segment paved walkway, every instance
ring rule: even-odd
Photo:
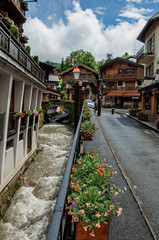
[[[108,163],[119,173],[114,176],[114,181],[115,185],[120,187],[122,189],[126,188],[127,190],[126,192],[117,196],[117,201],[120,202],[120,205],[123,209],[122,216],[114,218],[110,225],[109,236],[109,240],[153,240],[154,238],[151,233],[147,224],[144,219],[139,207],[125,179],[120,170],[118,163],[117,163],[113,153],[110,148],[108,142],[107,137],[102,131],[99,124],[99,120],[103,116],[98,117],[94,115],[91,120],[98,125],[98,132],[94,136],[92,142],[84,141],[84,153],[91,152],[97,152],[102,159],[104,157],[108,159]],[[154,127],[153,124],[149,122],[149,127]]]

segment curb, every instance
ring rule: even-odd
[[[99,117],[95,116],[96,118],[103,135],[108,144],[116,161],[123,176],[126,182],[130,188],[130,192],[131,191],[133,195],[144,218],[147,224],[154,239],[154,240],[158,240],[155,232],[151,223],[147,217],[146,214],[146,212],[142,203],[142,202],[139,197],[137,193],[133,187],[133,186],[130,179],[129,178],[126,174],[124,169],[121,164],[120,161],[117,156],[111,144],[111,143],[108,138],[100,122]],[[140,120],[136,119],[131,116],[134,119],[140,122]],[[153,126],[148,125],[149,128],[150,126],[150,128]],[[152,130],[156,130],[155,128]],[[159,132],[158,129],[157,132]],[[141,122],[142,124],[142,121]]]
[[[127,113],[125,113],[126,116],[133,119],[134,120],[141,123],[142,124],[150,128],[158,133],[159,133],[159,130],[153,126],[148,123],[147,123],[136,118],[132,116],[131,116]]]

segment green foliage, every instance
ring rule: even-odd
[[[73,128],[74,122],[74,103],[72,102],[65,102],[64,104],[64,108],[66,108],[68,110],[69,114],[69,123]]]
[[[94,57],[91,53],[92,52],[85,51],[81,49],[80,50],[71,52],[72,53],[68,56],[67,56],[65,60],[63,58],[62,62],[63,60],[62,66],[63,70],[65,70],[73,66],[72,63],[72,59],[74,56],[74,64],[78,64],[81,63],[95,70],[97,70],[95,58]]]
[[[139,110],[138,115],[143,116],[148,116],[148,113],[144,111],[140,111]]]
[[[129,56],[129,55],[126,51],[125,53],[122,57],[123,59],[127,59]]]
[[[39,57],[37,56],[33,56],[34,61],[39,65]]]
[[[94,134],[95,132],[96,134],[97,128],[96,124],[88,120],[84,121],[82,124],[81,122],[80,132],[85,133]]]
[[[60,92],[62,95],[62,99],[66,99],[66,88],[63,83],[63,80],[61,78],[60,82],[60,86],[61,86],[59,90],[60,90]]]
[[[111,53],[112,54],[108,53],[106,56],[106,59],[101,59],[103,60],[97,61],[96,65],[97,63],[97,71],[100,72],[100,67],[109,62],[113,60],[113,54]]]
[[[75,223],[79,221],[83,224],[85,221],[86,223],[85,231],[88,227],[94,234],[94,228],[100,228],[100,223],[112,220],[113,216],[120,216],[122,209],[118,207],[118,203],[114,201],[114,196],[118,195],[120,190],[111,184],[112,177],[115,173],[113,169],[110,168],[106,162],[106,159],[100,159],[98,155],[88,153],[88,154],[84,156],[79,158],[72,168],[72,172],[70,178],[70,193],[67,198],[68,202],[67,210],[68,208],[68,215],[72,215],[72,218]]]
[[[17,40],[19,37],[19,29],[15,24],[14,26],[10,28],[11,33],[16,37]]]
[[[29,56],[31,52],[31,47],[28,45],[24,47],[26,48],[24,49],[28,52]]]
[[[55,67],[61,69],[61,64],[56,62],[48,61],[48,60],[45,62],[43,62],[47,64]]]

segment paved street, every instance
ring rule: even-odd
[[[93,116],[92,120],[99,124],[99,132],[94,137],[92,143],[85,142],[85,151],[92,151],[96,150],[100,155],[108,158],[111,165],[118,170],[118,174],[115,179],[116,185],[123,187],[125,186],[129,188],[124,180],[125,177],[132,191],[126,191],[120,198],[120,201],[123,206],[123,216],[120,218],[114,219],[110,229],[110,240],[134,239],[139,240],[143,239],[148,240],[154,239],[153,238],[150,233],[149,228],[150,227],[154,235],[155,239],[159,239],[159,214],[158,216],[159,208],[159,189],[158,185],[159,181],[159,142],[158,144],[159,134],[140,123],[132,119],[125,116],[125,114],[120,114],[118,109],[113,116],[110,111],[102,108],[102,113],[100,117]],[[149,227],[147,226],[141,214],[143,213],[148,223]],[[138,206],[132,194],[133,193],[136,199],[139,204],[140,208]],[[122,170],[122,175],[118,169],[118,168]]]

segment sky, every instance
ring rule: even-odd
[[[29,10],[27,13],[27,20],[24,26],[24,34],[29,37],[29,42],[28,44],[31,48],[31,54],[39,56],[40,61],[46,61],[61,62],[62,58],[69,56],[72,51],[76,51],[82,49],[85,51],[91,52],[97,61],[105,59],[108,53],[113,54],[113,58],[122,56],[127,51],[129,55],[136,54],[143,44],[136,39],[148,20],[159,11],[159,0],[38,0],[38,2],[29,2]]]

